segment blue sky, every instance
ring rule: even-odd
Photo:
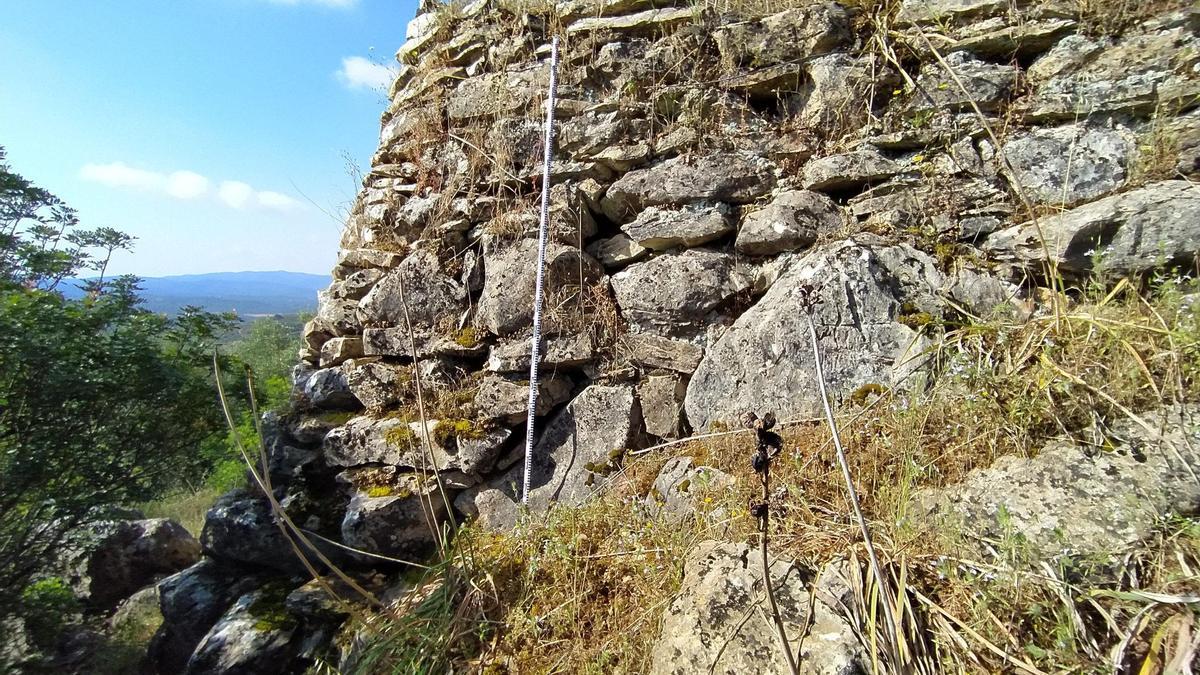
[[[417,0],[14,0],[7,2],[0,28],[0,140],[14,169],[77,208],[84,226],[113,226],[137,237],[136,250],[113,259],[112,272],[151,276],[219,271],[276,270],[327,273],[334,262],[343,215],[357,188],[346,169],[346,152],[363,169],[376,146],[390,68]]]

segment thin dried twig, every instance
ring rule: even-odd
[[[883,596],[883,606],[888,625],[888,637],[894,646],[898,646],[897,638],[899,630],[892,608],[894,602],[888,586],[885,582],[872,539],[862,511],[846,455],[840,439],[825,383],[821,357],[815,326],[809,313],[805,310],[804,314],[809,329],[814,358],[817,380],[823,405],[838,459],[847,487],[849,498],[864,541],[879,591]]]

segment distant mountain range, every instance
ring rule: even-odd
[[[185,305],[195,305],[214,312],[235,311],[241,316],[255,315],[292,314],[303,311],[315,311],[317,304],[317,292],[330,284],[331,276],[280,271],[248,272],[214,273],[142,278],[140,295],[145,301],[146,308],[152,311],[173,314]],[[74,298],[83,294],[78,289],[79,283],[67,284],[67,295]]]

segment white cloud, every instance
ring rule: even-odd
[[[170,196],[180,199],[195,199],[207,193],[209,186],[209,179],[197,173],[185,170],[183,171],[175,171],[166,177],[165,192]]]
[[[254,190],[249,184],[238,181],[223,181],[218,190],[218,198],[229,206],[236,209],[240,209],[244,208],[254,195]]]
[[[373,62],[363,57],[354,56],[342,58],[342,67],[336,73],[339,80],[346,86],[352,89],[362,88],[366,89],[385,90],[390,87],[396,75],[395,70],[384,65]]]
[[[257,193],[257,200],[259,204],[267,208],[283,211],[291,210],[302,206],[299,202],[286,195],[277,192],[269,191],[262,191]]]
[[[115,162],[108,164],[87,164],[81,169],[80,176],[85,180],[102,184],[110,187],[139,189],[144,190],[158,190],[163,188],[166,182],[166,177],[158,173],[132,168],[121,162]]]
[[[80,169],[80,178],[114,188],[133,189],[159,193],[179,200],[193,200],[210,195],[212,182],[205,176],[189,170],[178,170],[168,174],[133,168],[122,162],[115,162],[107,164],[88,164]],[[243,209],[251,206],[280,211],[288,211],[304,207],[300,202],[282,193],[267,190],[259,191],[245,182],[234,180],[225,180],[220,182],[215,192],[216,198],[225,205],[235,209]]]

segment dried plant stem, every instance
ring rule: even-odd
[[[762,574],[767,598],[782,650],[786,658],[791,675],[798,675],[796,660],[792,653],[785,626],[777,604],[770,574],[770,567],[768,555],[768,540],[769,508],[764,508],[762,517],[760,521],[760,554],[762,562]],[[761,477],[763,504],[767,503],[769,499],[769,460]]]
[[[804,312],[809,330],[814,358],[817,380],[824,409],[839,463],[847,486],[848,496],[866,548],[875,579],[882,597],[882,603],[888,626],[888,637],[898,653],[900,627],[896,622],[892,607],[893,601],[889,587],[885,582],[880,564],[861,507],[848,462],[840,438],[827,391],[815,326],[809,313]]]

